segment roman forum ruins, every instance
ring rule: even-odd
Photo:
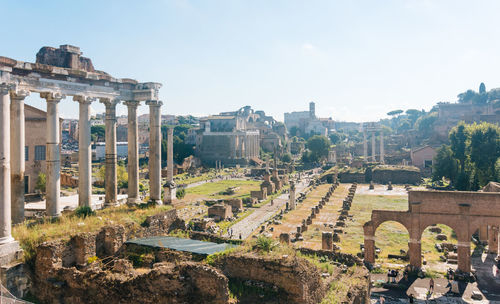
[[[375,231],[383,223],[387,221],[395,221],[403,225],[409,233],[409,264],[420,269],[422,264],[421,255],[421,240],[422,234],[427,227],[437,224],[444,224],[453,229],[457,236],[458,269],[467,273],[471,271],[471,237],[475,232],[479,232],[480,241],[485,241],[488,234],[489,251],[498,255],[498,230],[500,226],[500,193],[449,191],[408,191],[408,211],[373,210],[371,220],[364,224],[364,239],[365,261],[373,264],[375,260]]]
[[[105,181],[105,206],[113,206],[117,204],[116,109],[116,105],[123,101],[128,108],[128,203],[139,203],[138,143],[137,108],[144,100],[150,111],[150,143],[149,157],[150,199],[161,204],[161,152],[160,111],[162,104],[157,95],[162,84],[152,82],[140,83],[132,79],[117,79],[104,72],[95,70],[90,59],[81,56],[81,50],[77,47],[63,44],[59,49],[43,47],[37,55],[36,63],[23,62],[0,56],[0,244],[0,255],[4,256],[16,251],[19,245],[11,235],[11,223],[23,222],[24,215],[24,161],[25,157],[24,110],[24,99],[33,92],[38,94],[47,102],[47,135],[46,152],[47,171],[46,178],[46,214],[54,218],[61,214],[60,193],[60,136],[58,103],[70,95],[79,105],[79,183],[78,188],[79,206],[91,206],[92,185],[91,180],[91,140],[90,107],[93,102],[99,101],[105,105]]]
[[[378,126],[373,123],[366,123],[362,125],[363,137],[363,151],[364,161],[368,163],[368,150],[367,133],[371,133],[371,161],[374,162],[376,161],[376,134],[378,131],[380,139],[379,141],[380,145],[379,162],[384,165],[384,140],[383,129],[379,126]]]

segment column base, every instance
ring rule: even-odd
[[[127,198],[127,205],[131,206],[135,206],[141,204],[142,202],[143,201],[138,198]]]
[[[163,205],[163,202],[159,199],[151,199],[150,198],[149,203],[154,203],[156,205]]]
[[[164,187],[164,196],[163,200],[165,204],[171,204],[177,200],[176,193],[177,187],[173,186],[173,187],[166,186],[168,187]]]
[[[10,242],[1,244],[0,247],[0,266],[3,266],[8,264],[23,257],[23,250],[19,247],[19,242],[13,239]]]
[[[118,206],[118,202],[116,201],[111,201],[109,202],[105,202],[104,204],[104,208],[113,207],[114,207]]]

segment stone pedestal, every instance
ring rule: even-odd
[[[295,190],[295,184],[292,180],[290,183],[289,204],[289,209],[291,210],[295,210],[296,206],[296,200],[295,195],[296,197]]]
[[[91,103],[96,99],[83,96],[74,96],[73,100],[79,102],[79,113],[78,130],[79,150],[78,154],[79,160],[79,175],[78,184],[79,206],[83,206],[92,207],[92,162],[91,139],[90,108]]]
[[[60,216],[61,212],[60,195],[60,128],[58,106],[59,103],[65,96],[59,93],[45,92],[39,95],[47,101],[47,134],[46,138],[47,142],[46,147],[46,163],[47,167],[46,174],[46,211],[48,216],[55,217]]]
[[[288,245],[290,244],[290,235],[287,233],[281,233],[280,236],[280,243]]]
[[[24,214],[25,166],[25,125],[24,102],[25,97],[29,96],[29,91],[19,91],[15,92],[11,92],[10,117],[11,137],[10,136],[11,144],[10,148],[11,156],[11,198],[12,222],[15,224],[20,223],[24,221]]]
[[[128,109],[128,132],[127,136],[128,142],[128,162],[127,166],[128,172],[128,197],[127,204],[132,205],[138,204],[141,202],[139,196],[139,177],[138,154],[138,135],[137,112],[137,108],[140,102],[133,101],[129,101],[124,103],[126,104]]]
[[[499,231],[498,227],[494,226],[490,226],[488,232],[489,239],[488,242],[488,248],[489,253],[494,254],[498,254],[498,229]]]
[[[365,262],[367,262],[373,264],[375,263],[375,245],[374,236],[369,236],[365,235],[364,240],[364,258]]]
[[[157,100],[150,100],[145,103],[150,106],[150,117],[149,160],[150,195],[150,201],[152,201],[159,205],[162,205],[161,196],[161,115],[160,111],[162,102]]]
[[[322,249],[325,250],[332,251],[333,249],[333,237],[332,232],[322,232]]]
[[[463,241],[458,241],[457,246],[458,265],[457,269],[462,271],[465,272],[469,272],[471,271],[470,258],[470,240],[469,242]]]

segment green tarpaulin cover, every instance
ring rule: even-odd
[[[237,247],[237,245],[226,243],[217,244],[217,243],[201,241],[196,240],[173,237],[165,236],[156,236],[147,238],[133,239],[126,242],[130,243],[144,246],[162,248],[167,248],[179,251],[189,252],[197,254],[205,255],[209,255],[218,252],[223,251],[229,248]]]

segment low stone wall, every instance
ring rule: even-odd
[[[340,172],[338,175],[340,182],[345,183],[355,183],[353,182],[360,183],[365,183],[365,173],[363,172]]]
[[[416,167],[390,166],[376,166],[372,171],[372,180],[376,183],[388,184],[386,183],[391,182],[393,184],[411,184],[418,185],[421,181],[421,177],[420,170]]]
[[[240,245],[243,241],[241,240],[235,240],[218,236],[217,235],[205,232],[197,231],[189,231],[189,238],[191,239],[203,241],[207,241],[216,243],[220,244],[221,243],[228,243]]]
[[[295,257],[288,257],[280,259],[273,257],[262,257],[249,254],[243,255],[233,255],[223,256],[217,261],[215,266],[220,269],[228,278],[232,278],[263,282],[276,286],[283,291],[283,299],[279,299],[278,303],[292,303],[311,304],[319,303],[324,296],[328,288],[326,284],[322,281],[320,272],[316,267],[306,260]]]
[[[363,261],[358,257],[353,255],[335,251],[321,250],[315,250],[307,248],[300,248],[299,251],[303,254],[314,256],[314,255],[318,256],[322,256],[326,257],[331,260],[350,267],[355,265],[359,266],[363,266]]]

